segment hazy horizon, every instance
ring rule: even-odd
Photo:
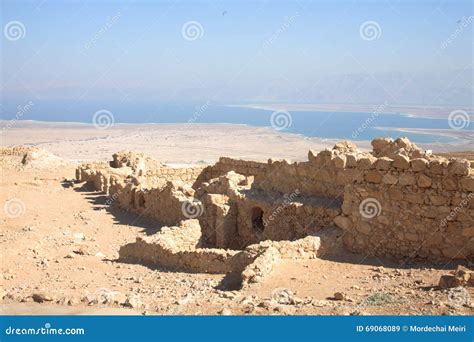
[[[14,1],[2,1],[2,50],[2,117],[9,119],[12,109],[31,100],[37,104],[56,103],[83,106],[98,102],[130,105],[151,102],[203,103],[207,101],[224,104],[278,102],[297,103],[412,104],[429,106],[444,105],[472,106],[473,82],[472,26],[473,22],[472,2],[456,1],[443,4],[434,1],[387,3],[367,1],[334,3],[327,1],[275,2],[258,1],[246,2],[221,2],[199,1],[188,3],[133,1],[104,2]],[[13,36],[9,26],[19,22],[20,37]]]

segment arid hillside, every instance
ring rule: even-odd
[[[1,313],[61,313],[84,314],[118,313],[155,314],[282,314],[286,315],[319,314],[367,315],[372,314],[473,314],[471,298],[474,294],[472,283],[472,262],[469,258],[451,259],[394,258],[351,252],[345,248],[335,226],[325,234],[308,235],[311,240],[298,241],[309,233],[298,236],[289,244],[284,241],[269,243],[256,238],[238,249],[213,249],[192,241],[193,235],[181,233],[168,221],[168,228],[156,217],[121,207],[119,197],[105,188],[100,191],[95,184],[77,178],[78,163],[54,156],[45,150],[26,148],[3,149],[0,157],[1,175],[1,201],[3,208],[0,237],[1,278],[0,283]],[[151,159],[132,158],[128,155],[117,154],[111,162],[113,175],[135,182],[151,171],[161,167],[174,181],[178,174],[182,185],[169,186],[167,178],[162,183],[159,177],[142,187],[147,194],[154,188],[170,191],[150,198],[169,198],[167,215],[195,195],[205,201],[205,194],[216,200],[224,192],[233,201],[238,201],[239,193],[246,194],[249,181],[224,172],[224,176],[212,174],[202,182],[206,191],[187,187],[188,175],[196,171],[184,166],[170,171],[166,165]],[[195,263],[165,265],[167,260],[175,260],[176,253],[219,258],[200,264],[203,269],[190,270]],[[206,265],[224,265],[226,258],[241,260],[242,275],[223,269],[210,272]],[[143,240],[142,253],[152,253],[149,259],[134,258],[133,249],[128,258],[126,246],[133,245]],[[104,164],[90,164],[85,170],[99,170]],[[163,247],[166,254],[155,254],[154,244]],[[195,232],[193,224],[177,226]],[[234,187],[239,190],[232,195],[227,192]],[[271,258],[271,269],[267,267],[267,258]],[[321,205],[302,201],[308,206]],[[188,221],[203,222],[199,217]],[[163,255],[160,262],[155,255]],[[261,273],[261,279],[254,278]]]

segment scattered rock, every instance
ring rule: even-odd
[[[455,270],[450,273],[452,274],[442,275],[440,278],[438,286],[441,288],[453,288],[461,286],[474,286],[474,272],[463,266],[458,266]]]
[[[48,295],[47,295],[44,293],[38,292],[40,293],[33,293],[32,298],[34,302],[40,303],[53,301],[53,298]]]
[[[304,301],[303,300],[295,296],[293,292],[289,290],[284,288],[279,288],[281,289],[277,289],[272,292],[272,298],[276,303],[284,305],[295,305],[300,304]]]
[[[223,309],[218,312],[220,315],[227,316],[233,315],[232,311],[226,308]]]
[[[333,299],[339,301],[348,301],[352,302],[353,301],[346,293],[342,292],[335,292],[333,296]]]
[[[124,306],[132,308],[139,308],[143,306],[143,304],[139,295],[128,295],[126,299],[124,305]]]
[[[75,253],[71,252],[72,253],[68,253],[64,258],[71,259],[75,258],[76,254],[75,256]]]

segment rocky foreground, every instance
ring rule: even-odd
[[[365,257],[342,250],[336,255],[306,260],[286,259],[278,262],[273,272],[259,283],[237,290],[233,278],[223,274],[187,273],[165,268],[149,267],[141,264],[119,261],[119,251],[122,246],[136,241],[137,237],[145,239],[159,229],[155,221],[109,206],[104,196],[73,181],[76,164],[54,156],[44,150],[18,149],[3,149],[0,158],[2,178],[1,199],[4,211],[1,218],[0,247],[1,268],[0,293],[2,314],[27,312],[44,313],[64,312],[65,307],[73,308],[75,313],[96,313],[95,308],[112,308],[140,314],[282,314],[286,315],[311,314],[473,314],[472,265],[460,259],[456,263],[438,262],[430,263],[407,259],[395,262],[375,257]]]

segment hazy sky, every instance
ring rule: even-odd
[[[182,101],[211,99],[226,103],[278,101],[295,102],[334,102],[377,103],[388,99],[393,103],[447,104],[471,104],[473,91],[473,14],[472,1],[199,1],[17,1],[2,0],[1,17],[3,35],[1,44],[3,102],[17,98],[41,100],[62,100],[86,102],[96,99],[108,99],[120,101]],[[13,30],[16,21],[20,32],[20,39]]]

